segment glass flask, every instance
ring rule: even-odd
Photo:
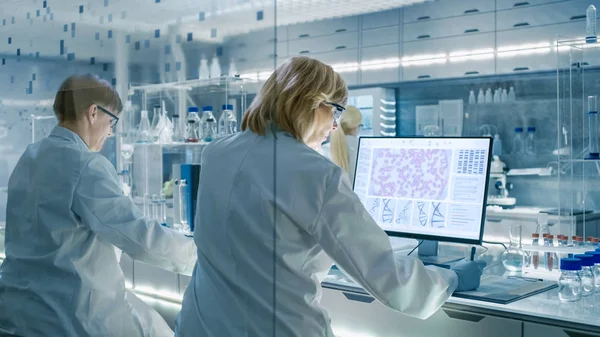
[[[520,224],[514,224],[509,226],[510,245],[506,251],[502,254],[502,262],[505,268],[510,271],[517,272],[522,270],[524,255],[521,243],[521,236],[522,228]]]

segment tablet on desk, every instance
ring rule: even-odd
[[[528,297],[550,290],[558,286],[555,282],[529,278],[515,277],[505,277],[493,275],[487,275],[482,277],[480,287],[474,291],[455,292],[452,296],[463,298],[501,304],[508,304],[519,300]]]

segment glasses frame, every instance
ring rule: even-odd
[[[336,121],[340,118],[342,114],[346,109],[345,107],[337,103],[333,102],[325,101],[324,104],[329,105],[335,108],[335,109],[333,112],[333,116]]]
[[[118,117],[103,107],[97,104],[96,103],[97,108],[108,115],[112,118],[111,123],[111,128],[114,128],[117,124],[119,120],[119,117]]]

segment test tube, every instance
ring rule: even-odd
[[[144,217],[151,217],[152,214],[150,213],[149,196],[148,194],[144,194],[143,201],[143,209]]]
[[[598,124],[597,126],[599,115],[597,107],[597,95],[592,96],[588,96],[588,109],[589,131],[589,156],[585,159],[600,159],[600,152],[598,142]]]
[[[546,257],[546,263],[548,271],[552,271],[553,270],[554,252],[547,252],[545,253]],[[552,247],[554,246],[553,241],[554,236],[549,234],[546,238],[547,238],[547,245],[545,246]]]
[[[537,250],[532,252],[532,262],[534,269],[536,269],[537,271],[539,264],[539,253]],[[535,246],[539,246],[539,233],[532,233],[532,245]]]
[[[161,193],[160,196],[160,221],[163,226],[167,226],[167,202],[165,194]]]
[[[152,208],[152,219],[159,221],[159,200],[157,195],[153,193],[152,198],[152,204],[151,202]]]
[[[181,231],[186,232],[188,227],[187,206],[187,184],[186,179],[181,179],[179,185],[179,207],[180,221],[181,225],[180,227]]]

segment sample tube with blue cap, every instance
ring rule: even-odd
[[[579,272],[581,280],[582,286],[582,290],[581,295],[584,297],[589,296],[593,294],[595,289],[594,264],[595,259],[594,256],[585,254],[575,254],[574,258],[581,260],[581,269]]]
[[[597,41],[596,22],[597,13],[596,15],[596,9],[594,5],[590,5],[587,9],[586,14],[586,43],[596,43]]]
[[[576,258],[563,258],[560,262],[561,275],[558,282],[558,295],[561,302],[573,302],[581,299],[582,287],[582,283],[580,275],[581,267],[581,260]]]
[[[598,143],[598,123],[599,113],[597,107],[597,95],[588,96],[588,108],[589,132],[589,154],[586,159],[594,160],[595,159],[600,159],[600,151]]]

